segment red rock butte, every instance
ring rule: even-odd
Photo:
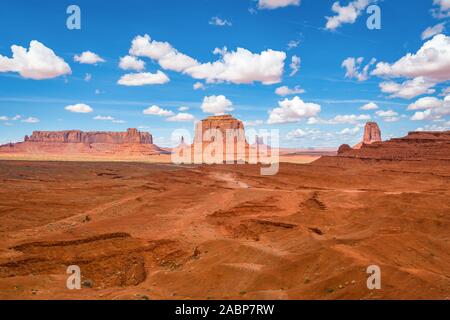
[[[381,131],[377,123],[375,122],[367,122],[365,126],[363,139],[362,142],[353,147],[358,150],[364,144],[368,145],[377,142],[381,142],[382,140],[381,135]]]
[[[152,143],[154,142],[151,134],[147,132],[141,132],[136,129],[129,129],[125,132],[102,132],[98,131],[90,132],[85,132],[78,130],[56,131],[34,131],[31,136],[25,136],[24,142],[6,144],[0,147],[0,153],[5,154],[30,155],[43,155],[76,157],[81,156],[131,158],[168,153]]]
[[[204,163],[205,159],[205,155],[215,156],[215,151],[212,145],[218,139],[222,139],[223,157],[223,161],[248,161],[250,157],[250,152],[251,148],[246,139],[244,126],[243,122],[228,114],[226,115],[221,115],[211,116],[200,121],[196,124],[194,140],[191,146],[192,154],[197,154],[197,161],[200,153]],[[213,150],[210,155],[208,150]]]
[[[34,131],[31,137],[25,136],[25,141],[36,142],[74,143],[85,143],[89,144],[98,143],[125,144],[153,144],[153,139],[151,134],[146,132],[141,132],[136,129],[127,129],[127,132],[84,132],[79,130],[57,131]]]

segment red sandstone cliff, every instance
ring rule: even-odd
[[[125,132],[85,132],[77,130],[61,131],[36,131],[30,136],[25,137],[24,142],[7,144],[0,147],[0,154],[29,155],[45,155],[69,157],[89,156],[119,158],[139,158],[144,156],[163,154],[168,152],[153,144],[152,134],[145,132],[141,132],[136,129],[129,129]]]
[[[381,131],[377,123],[375,122],[367,122],[364,129],[364,133],[362,142],[353,147],[356,149],[362,148],[360,147],[365,144],[368,145],[373,143],[382,141],[381,135]]]
[[[152,136],[146,132],[141,132],[136,129],[128,129],[127,132],[84,132],[79,130],[59,131],[36,131],[29,137],[25,135],[25,141],[34,142],[66,143],[85,143],[89,144],[98,143],[125,144],[153,144]]]
[[[450,131],[442,132],[410,132],[407,136],[400,138],[396,138],[382,142],[375,142],[371,144],[363,144],[360,149],[351,149],[341,146],[339,154],[336,158],[353,158],[373,160],[385,160],[392,161],[403,160],[416,161],[427,160],[450,161]]]

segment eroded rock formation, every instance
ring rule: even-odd
[[[367,122],[364,129],[364,133],[362,142],[355,146],[354,147],[355,149],[359,149],[363,144],[369,145],[376,142],[381,142],[382,140],[381,135],[381,131],[377,123],[375,122]]]
[[[242,122],[235,118],[230,115],[222,115],[218,116],[211,116],[197,123],[195,132],[194,143],[208,143],[214,140],[215,137],[221,137],[225,143],[228,135],[234,137],[235,143],[243,143],[245,146],[247,143],[245,136],[244,126]]]
[[[376,142],[369,144],[362,144],[361,149],[349,149],[343,145],[339,149],[337,157],[323,157],[319,162],[330,161],[333,159],[344,159],[355,158],[365,160],[373,160],[400,161],[404,160],[411,161],[419,161],[428,160],[450,162],[450,131],[445,131],[441,132],[409,132],[407,136],[400,138],[394,138],[387,141],[380,142]]]
[[[36,131],[30,136],[25,136],[24,142],[22,142],[0,146],[0,153],[4,154],[27,155],[48,155],[56,157],[71,158],[95,156],[93,157],[126,158],[139,158],[144,156],[162,154],[168,152],[153,144],[153,139],[151,134],[147,132],[141,132],[136,129],[129,129],[125,132],[84,132],[79,130],[57,131]]]
[[[25,135],[25,141],[34,142],[66,143],[88,143],[86,144],[99,143],[124,144],[152,144],[153,140],[151,134],[147,132],[141,132],[136,129],[129,129],[125,132],[84,132],[79,130],[59,131],[36,131],[29,137]]]

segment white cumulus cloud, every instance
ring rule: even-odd
[[[290,123],[297,122],[303,119],[316,116],[321,110],[321,106],[317,104],[313,103],[309,103],[305,102],[297,96],[289,100],[287,98],[283,100],[278,102],[278,107],[270,111],[269,114],[268,124],[275,124]]]
[[[93,110],[89,105],[81,103],[78,104],[65,106],[67,107],[64,108],[68,111],[76,113],[88,113],[93,112]]]
[[[302,94],[306,91],[303,89],[299,86],[295,86],[294,88],[290,88],[287,86],[281,86],[276,89],[275,92],[277,95],[284,96],[298,94]]]
[[[79,55],[75,55],[73,60],[82,64],[95,64],[103,62],[105,62],[105,60],[95,53],[90,51],[85,51]]]
[[[374,75],[392,77],[406,77],[411,78],[422,77],[437,81],[446,81],[450,80],[450,37],[443,34],[438,34],[423,44],[421,48],[415,54],[409,53],[397,61],[391,64],[384,62],[377,63],[375,70],[371,73]]]
[[[271,84],[280,82],[284,67],[285,53],[280,51],[276,51],[269,49],[257,54],[243,48],[237,48],[236,51],[228,51],[227,48],[214,50],[214,53],[222,56],[219,60],[212,62],[202,63],[180,52],[167,42],[161,42],[151,39],[149,35],[138,36],[133,39],[131,48],[128,52],[134,56],[138,56],[147,57],[158,62],[163,69],[184,73],[198,80],[205,80],[210,83],[219,82],[229,82],[238,84],[258,82],[265,84]]]
[[[201,107],[204,113],[211,113],[216,115],[220,115],[234,110],[232,102],[225,97],[224,95],[214,95],[210,96],[205,96]]]
[[[341,6],[339,2],[340,1],[334,2],[331,9],[336,15],[330,17],[326,17],[327,21],[326,25],[326,29],[331,30],[335,30],[343,24],[353,24],[356,20],[361,14],[364,9],[370,4],[376,2],[376,0],[356,0],[351,2],[346,6]]]
[[[379,108],[377,104],[373,102],[370,102],[366,104],[361,107],[360,106],[360,110],[375,110]]]
[[[173,116],[174,114],[172,111],[164,109],[156,105],[153,105],[147,108],[148,109],[143,110],[143,114],[148,115],[165,116],[163,117]]]
[[[12,58],[10,58],[0,55],[0,72],[16,72],[25,78],[37,80],[49,79],[72,73],[70,66],[61,58],[54,53],[55,52],[38,41],[34,40],[30,42],[29,49],[15,45],[11,46]]]
[[[127,55],[127,56],[122,57],[120,58],[119,67],[124,70],[130,70],[141,71],[145,69],[145,63],[144,61],[137,58],[136,57]]]
[[[151,73],[147,72],[141,73],[134,73],[123,75],[118,81],[118,85],[129,86],[140,86],[147,85],[164,84],[170,81],[170,80],[166,74],[159,70],[158,69],[157,73]]]
[[[294,6],[299,6],[301,2],[300,0],[259,0],[258,3],[258,8],[261,9],[275,9],[289,6],[293,5]]]
[[[425,94],[431,94],[435,92],[433,88],[437,83],[428,80],[423,77],[418,77],[411,80],[408,80],[402,83],[397,83],[392,81],[384,82],[380,82],[379,86],[382,92],[390,94],[390,98],[396,98],[411,99],[417,96]]]

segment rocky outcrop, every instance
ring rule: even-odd
[[[390,140],[381,142],[374,142],[370,144],[362,144],[360,149],[349,149],[343,145],[341,147],[336,158],[346,159],[353,158],[368,160],[377,160],[398,161],[405,160],[412,161],[433,160],[450,162],[450,131],[444,131],[442,132],[410,132],[407,136],[400,138],[394,138]]]
[[[233,135],[235,143],[243,143],[245,146],[247,143],[245,136],[244,126],[241,120],[236,119],[230,115],[221,115],[219,116],[211,116],[197,123],[195,132],[194,143],[208,143],[215,139],[210,139],[210,137],[221,137],[225,143],[227,135]]]
[[[57,131],[36,131],[30,136],[25,136],[24,142],[22,142],[0,146],[0,154],[10,154],[18,156],[39,155],[75,159],[89,157],[95,157],[117,159],[136,159],[153,155],[167,154],[171,152],[160,148],[153,143],[152,134],[145,132],[141,132],[136,129],[129,129],[125,132],[84,132],[79,130]]]
[[[354,147],[355,149],[359,149],[363,144],[369,145],[376,142],[381,142],[382,140],[381,135],[381,131],[377,123],[375,122],[367,122],[364,129],[364,133],[362,142],[355,146]]]
[[[29,137],[25,135],[25,141],[32,142],[59,143],[84,143],[89,144],[98,143],[121,144],[153,144],[153,140],[151,134],[146,132],[141,132],[136,129],[129,129],[125,132],[84,132],[79,130],[59,131],[36,131]]]
[[[337,154],[340,155],[345,153],[353,149],[347,144],[345,144],[341,145],[338,149]]]

